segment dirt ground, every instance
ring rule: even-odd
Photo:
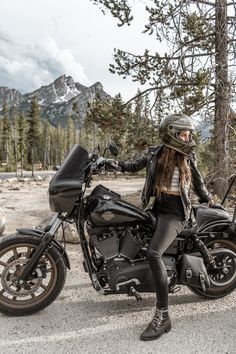
[[[46,219],[50,217],[52,213],[49,207],[48,198],[48,188],[51,177],[49,175],[46,179],[39,178],[33,181],[30,179],[25,178],[20,180],[12,179],[0,182],[0,208],[5,215],[6,221],[6,226],[4,234],[10,234],[15,232],[16,228],[29,227],[35,227],[40,224]],[[106,185],[106,183],[117,185],[123,186],[124,193],[123,193],[122,197],[131,203],[137,205],[141,205],[140,198],[140,192],[143,181],[134,179],[138,184],[133,187],[134,191],[138,189],[140,191],[132,193],[132,188],[127,187],[130,183],[128,179],[120,179],[114,178],[114,180],[102,181],[102,184]],[[127,192],[128,195],[123,195]]]
[[[44,177],[36,176],[34,181],[30,178],[24,178],[20,179],[12,178],[0,182],[0,219],[1,217],[1,211],[5,214],[6,220],[6,226],[4,234],[10,234],[15,232],[16,228],[27,227],[36,227],[52,215],[48,201],[48,187],[52,176],[48,176]],[[101,178],[100,180],[96,177],[89,192],[98,184],[102,184],[115,191],[121,194],[123,198],[134,205],[141,206],[141,192],[144,182],[144,178],[134,178],[130,176],[115,178],[113,175],[108,178]],[[227,206],[228,211],[233,214],[233,208],[234,206],[231,201]],[[195,195],[192,202],[196,203],[197,199]]]

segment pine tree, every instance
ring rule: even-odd
[[[147,144],[146,130],[147,126],[145,126],[144,119],[143,111],[144,107],[144,100],[143,96],[139,95],[140,91],[141,90],[138,90],[136,99],[134,101],[133,113],[131,118],[129,122],[128,131],[128,139],[131,145],[133,154],[133,158],[137,157]]]
[[[2,159],[3,161],[6,165],[6,170],[9,166],[10,158],[10,154],[11,134],[11,128],[9,119],[9,115],[7,103],[3,105],[2,114],[3,115],[2,122]]]
[[[18,146],[19,154],[21,169],[21,177],[23,177],[23,170],[25,162],[26,152],[26,139],[28,127],[27,121],[23,113],[20,113],[17,121],[18,131]]]
[[[42,141],[43,151],[43,168],[46,169],[51,165],[51,152],[52,154],[51,147],[51,126],[49,122],[48,121],[44,121],[43,124],[43,137]]]
[[[55,152],[55,165],[61,165],[64,159],[66,152],[66,146],[65,131],[61,126],[59,123],[54,134],[53,144]]]
[[[79,131],[82,127],[83,125],[83,120],[81,116],[81,114],[79,110],[78,104],[77,102],[73,102],[72,107],[72,112],[71,116],[74,122],[76,129],[77,130]]]
[[[17,118],[18,113],[15,107],[14,105],[13,109],[12,120],[12,139],[13,157],[16,174],[17,177],[17,171],[18,153],[18,141],[19,137],[18,130],[18,125]]]
[[[117,94],[114,98],[113,100],[109,101],[109,104],[107,108],[108,112],[107,114],[109,119],[108,131],[109,133],[110,139],[114,141],[116,143],[118,147],[122,147],[122,142],[126,129],[127,115],[127,111],[124,105],[121,94]]]
[[[69,153],[73,146],[75,142],[74,139],[74,135],[75,125],[73,120],[71,116],[68,116],[67,120],[66,135],[66,148],[67,154]]]
[[[32,178],[34,175],[34,165],[37,160],[37,155],[39,148],[41,135],[40,132],[41,123],[40,120],[40,110],[38,102],[36,98],[33,98],[31,102],[30,109],[28,116],[28,122],[29,126],[28,135],[28,148],[30,161],[32,169]]]

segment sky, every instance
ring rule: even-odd
[[[71,75],[75,81],[87,86],[91,85],[98,81],[102,83],[104,90],[112,96],[121,93],[123,99],[128,100],[136,94],[138,88],[142,88],[140,84],[132,82],[130,78],[124,79],[109,72],[109,64],[113,62],[114,47],[134,53],[141,53],[146,48],[156,51],[156,42],[154,38],[142,33],[147,15],[144,9],[144,0],[130,0],[134,10],[135,20],[131,26],[117,27],[117,20],[112,17],[110,13],[103,15],[100,9],[89,0],[0,0],[0,6],[1,19],[0,24],[0,85],[18,89],[22,93],[30,92],[38,88],[42,85],[46,85],[52,82],[62,74]]]

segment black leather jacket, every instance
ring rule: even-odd
[[[154,191],[155,187],[155,183],[154,179],[155,175],[155,169],[157,165],[157,161],[161,151],[164,145],[154,147],[150,147],[146,155],[143,155],[134,161],[119,161],[118,164],[121,168],[122,172],[128,171],[129,172],[137,172],[146,167],[146,179],[144,187],[142,193],[142,197],[143,207],[145,207],[149,204],[150,197],[155,195]],[[204,184],[202,177],[197,168],[196,162],[196,158],[194,153],[190,156],[189,161],[192,177],[192,182],[193,188],[195,192],[199,198],[200,203],[208,202],[211,198],[210,194],[207,190]],[[184,208],[185,217],[186,221],[189,217],[191,209],[191,203],[189,198],[189,194],[190,190],[188,186],[181,188],[180,193]]]

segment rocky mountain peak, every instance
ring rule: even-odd
[[[80,94],[81,92],[76,85],[76,84],[71,76],[62,75],[58,78],[52,83],[48,85],[40,87],[40,88],[30,93],[25,95],[25,98],[29,101],[31,101],[33,97],[36,97],[40,105],[45,106],[52,104],[61,103],[66,102]],[[79,84],[81,86],[83,86]]]
[[[62,75],[51,83],[47,85],[42,86],[38,89],[24,95],[17,90],[4,87],[0,87],[0,111],[5,101],[9,106],[10,108],[16,105],[19,111],[23,112],[27,115],[33,97],[35,97],[41,107],[41,116],[44,118],[49,120],[52,124],[57,125],[59,121],[64,126],[68,116],[73,112],[72,108],[74,103],[76,103],[82,120],[85,117],[89,102],[90,104],[98,93],[101,100],[109,96],[103,89],[102,83],[98,82],[88,87],[83,85],[78,82],[75,82],[71,76]]]
[[[5,103],[9,106],[18,105],[24,101],[24,97],[19,91],[15,89],[11,89],[7,87],[2,86],[1,88],[0,86],[0,111]]]

